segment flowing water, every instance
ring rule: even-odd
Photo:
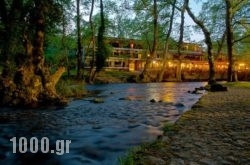
[[[50,108],[35,110],[7,109],[0,109],[0,165],[15,165],[19,164],[26,165],[42,165],[46,164],[57,165],[113,165],[118,164],[118,158],[124,155],[130,149],[145,142],[149,142],[155,140],[157,136],[162,134],[161,127],[164,123],[176,121],[182,113],[189,109],[202,96],[188,93],[190,91],[197,87],[204,86],[204,82],[187,82],[183,83],[161,83],[139,84],[116,84],[94,85],[87,85],[85,89],[92,91],[93,95],[82,99],[72,101],[67,107],[54,109]],[[36,137],[40,143],[42,137],[48,137],[50,150],[57,151],[56,144],[56,140],[71,140],[69,147],[69,152],[59,156],[55,153],[42,153],[39,149],[38,153],[31,153],[29,150],[24,153],[13,153],[13,143],[9,140],[15,136],[18,142],[20,137],[26,137],[29,143],[29,138]],[[103,101],[103,103],[94,103],[92,100]],[[153,99],[155,102],[149,101]],[[17,152],[19,147],[17,144]]]

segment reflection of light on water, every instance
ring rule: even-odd
[[[150,84],[149,87],[145,90],[147,90],[147,93],[150,98],[148,99],[154,99],[158,101],[170,102],[174,102],[176,101],[175,94],[176,91],[173,91],[174,88],[175,90],[176,83],[163,83],[165,84],[160,84],[161,86],[161,88],[157,87],[159,86],[152,87]],[[156,83],[155,85],[157,85]]]
[[[171,93],[172,92],[168,93],[164,95],[163,95],[161,100],[165,102],[174,102],[177,100],[172,96],[174,96],[173,92]]]
[[[127,91],[129,93],[135,93],[136,91],[136,89],[131,87],[132,88],[128,88]]]

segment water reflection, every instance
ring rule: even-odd
[[[176,87],[176,83],[173,83],[172,82],[168,83],[160,84],[162,83],[155,83],[154,85],[150,84],[148,88],[146,88],[147,95],[152,99],[154,99],[158,101],[169,102],[176,102],[176,98],[174,97],[174,93],[176,93],[173,89],[177,88]]]

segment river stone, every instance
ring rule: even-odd
[[[155,103],[157,101],[155,99],[151,99],[150,101],[151,103]]]
[[[186,106],[182,103],[178,102],[179,103],[175,103],[174,106],[179,107],[184,107]]]
[[[146,163],[150,165],[165,165],[166,163],[167,162],[162,159],[157,157],[152,156],[148,156],[146,160]]]
[[[94,103],[104,103],[104,100],[100,98],[96,98],[91,101]]]

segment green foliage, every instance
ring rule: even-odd
[[[106,63],[106,59],[108,55],[108,53],[107,49],[105,45],[104,45],[100,48],[99,48],[96,54],[96,69],[98,73],[103,67],[104,67]]]
[[[46,42],[45,52],[44,50],[46,60],[46,64],[53,68],[57,68],[59,66],[63,66],[71,68],[74,68],[76,65],[75,54],[76,50],[74,49],[75,45],[75,39],[69,36],[66,36],[64,40],[65,47],[63,47],[62,42],[62,37],[63,36],[59,35],[48,34]]]
[[[80,98],[86,95],[87,92],[86,91],[84,88],[84,82],[82,81],[78,81],[71,79],[60,79],[57,85],[56,84],[56,89],[58,93],[59,94],[65,97],[69,97]]]
[[[107,48],[104,41],[105,25],[104,9],[103,2],[104,1],[100,0],[100,26],[98,30],[97,42],[97,46],[96,61],[96,70],[97,72],[101,71],[101,70],[105,65],[108,54]]]
[[[37,14],[39,13],[41,8],[38,7],[42,4],[45,15],[44,15],[46,23],[45,29],[46,33],[58,32],[59,29],[58,26],[62,21],[62,16],[64,11],[63,6],[69,3],[70,0],[57,1],[53,0],[36,1],[30,0],[25,1],[15,0],[10,0],[7,2],[3,0],[0,3],[0,11],[1,9],[0,16],[0,35],[3,36],[0,40],[0,46],[1,44],[0,53],[2,55],[1,60],[4,61],[8,59],[11,63],[14,63],[14,56],[18,53],[25,53],[24,48],[22,44],[22,38],[25,32],[31,42],[34,36],[36,19]]]
[[[112,48],[107,45],[107,43],[104,43],[106,42],[102,39],[101,41],[97,41],[99,42],[98,47],[96,54],[96,68],[97,72],[101,71],[102,68],[106,66],[106,60],[108,57],[112,52]]]

